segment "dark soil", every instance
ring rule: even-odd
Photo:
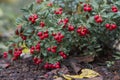
[[[19,60],[13,63],[11,63],[9,67],[0,69],[0,80],[55,80],[52,78],[55,73],[56,72],[52,70],[45,70],[40,67],[35,65],[29,60]],[[87,64],[85,63],[81,63],[76,67],[80,67],[80,69],[87,68],[91,68],[91,67],[87,65],[91,65],[92,67],[92,69],[101,74],[101,75],[104,79],[105,80],[120,80],[120,60],[116,60],[114,65],[110,67],[111,68],[106,67],[102,61],[101,62],[97,62],[95,61],[91,63]],[[69,65],[71,64],[67,64],[65,65],[63,62],[62,65],[66,66],[67,69],[68,69],[68,73],[71,74],[75,74],[75,70],[74,72],[73,70]],[[53,75],[51,77],[51,75],[48,75],[48,73],[49,73]],[[64,67],[63,67],[61,68],[66,68]],[[61,70],[60,68],[59,72]],[[52,73],[52,71],[54,72],[53,73],[53,74]]]

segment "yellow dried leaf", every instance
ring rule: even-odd
[[[21,46],[23,48],[22,52],[26,54],[30,53],[30,50],[25,44],[24,42]]]
[[[84,77],[88,78],[92,78],[100,75],[100,74],[92,70],[88,69],[83,69],[81,74],[79,75],[84,78]]]
[[[77,14],[81,14],[82,13],[81,10],[82,12],[82,8],[81,4],[78,4],[77,9]]]
[[[78,79],[89,78],[93,78],[99,76],[100,76],[100,74],[92,70],[88,69],[83,69],[81,74],[79,75],[61,75],[67,80]]]

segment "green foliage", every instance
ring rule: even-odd
[[[27,47],[31,48],[30,49],[30,53],[35,57],[42,59],[43,62],[55,63],[56,62],[67,57],[72,49],[77,48],[81,51],[82,51],[81,55],[97,55],[105,50],[110,47],[109,46],[110,42],[115,40],[119,38],[120,25],[119,21],[120,17],[120,12],[118,11],[116,12],[112,10],[112,6],[116,6],[117,10],[120,6],[119,1],[108,0],[52,0],[51,6],[50,3],[51,1],[47,0],[49,1],[44,1],[40,3],[33,3],[29,6],[26,8],[20,10],[22,10],[24,14],[23,16],[18,18],[17,21],[18,27],[16,30],[16,38],[10,46],[13,51],[12,56],[13,54],[13,58],[15,58],[16,50],[14,49],[19,49],[16,51],[20,51],[21,45],[18,44],[22,43],[21,44],[25,43]],[[105,27],[106,23],[108,23],[112,25],[115,24],[114,30],[113,28],[111,28]],[[44,38],[40,34],[38,35],[39,32],[43,32],[41,33],[48,36]],[[86,10],[84,9],[86,4],[87,8],[91,8],[93,9]],[[95,17],[97,15],[99,16],[96,20]],[[55,49],[52,48],[56,46],[57,48]],[[13,46],[14,43],[17,46]],[[55,34],[55,35],[52,34],[56,33]],[[47,49],[50,48],[50,50]],[[55,36],[58,35],[57,37]]]

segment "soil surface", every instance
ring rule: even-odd
[[[105,64],[105,63],[101,61],[99,62],[94,61],[89,63],[82,62],[78,64],[79,63],[73,62],[76,63],[72,65],[76,65],[77,63],[77,66],[72,66],[70,63],[66,64],[64,64],[67,63],[69,59],[63,62],[65,63],[61,63],[63,64],[62,65],[61,69],[50,70],[46,70],[40,67],[41,66],[37,66],[30,60],[19,60],[15,62],[9,63],[10,64],[9,66],[6,60],[1,59],[0,62],[0,66],[3,66],[0,69],[0,80],[54,80],[53,77],[55,75],[57,75],[57,72],[63,72],[65,74],[77,74],[77,70],[79,75],[80,71],[79,70],[86,68],[92,69],[100,74],[103,78],[103,80],[120,80],[120,60],[115,61],[115,64],[108,68]],[[82,80],[89,80],[87,79],[79,79]],[[102,80],[100,79],[94,79],[95,80]],[[94,80],[92,79],[90,79],[90,80]],[[57,79],[60,80],[62,79]],[[6,63],[7,65],[5,65]],[[64,80],[63,78],[62,80]]]

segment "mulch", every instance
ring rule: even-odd
[[[74,70],[75,69],[73,69],[69,66],[72,66],[68,63],[69,64],[64,64],[68,62],[63,61],[65,62],[61,64],[63,65],[61,69],[53,70],[46,70],[41,67],[42,66],[37,66],[30,60],[18,60],[18,61],[10,63],[10,66],[7,66],[6,68],[6,66],[2,68],[0,68],[0,80],[54,80],[53,78],[54,74],[57,74],[57,72],[62,71],[64,74],[64,72],[70,74],[76,74]],[[103,78],[103,80],[120,80],[120,60],[116,60],[118,61],[115,61],[115,64],[108,68],[106,65],[100,65],[101,62],[97,62],[95,61],[88,64],[93,65],[92,66],[93,71],[94,70],[100,74]],[[87,65],[86,63],[82,63],[82,61],[77,67],[77,68],[79,67],[81,69],[86,68],[92,68],[88,66]],[[2,59],[0,59],[0,64],[3,64],[3,62],[8,62]]]

